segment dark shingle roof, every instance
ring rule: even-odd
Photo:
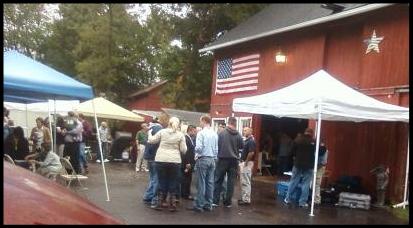
[[[169,80],[165,80],[161,81],[145,88],[141,90],[136,92],[129,95],[128,98],[132,98],[140,95],[143,94],[147,93],[152,90],[166,83]]]
[[[181,122],[185,124],[191,124],[197,126],[199,125],[199,121],[202,115],[204,115],[208,113],[196,112],[181,110],[165,108],[161,108],[162,110],[170,116],[174,116],[180,119]]]
[[[307,22],[332,15],[333,11],[332,10],[321,7],[322,4],[271,4],[266,8],[229,31],[220,37],[215,41],[207,45],[199,51],[202,51],[212,50],[224,47],[222,45],[228,46],[233,45],[228,42],[235,42],[239,43],[254,39],[250,37],[259,35],[262,37],[270,35],[272,31],[281,29]],[[339,4],[345,7],[342,12],[343,12],[367,5],[368,4]],[[377,8],[383,7],[389,4],[376,4]],[[371,7],[371,10],[376,8]],[[339,14],[339,12],[334,14]]]

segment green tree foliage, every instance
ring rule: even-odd
[[[182,48],[171,47],[167,47],[163,58],[159,58],[160,64],[160,75],[170,81],[164,91],[164,102],[174,104],[179,108],[188,110],[205,111],[209,111],[212,77],[212,72],[213,56],[209,54],[200,54],[199,49],[216,39],[217,35],[227,30],[231,29],[241,22],[265,7],[265,4],[178,4],[173,8],[168,10],[173,12],[169,13],[164,9],[164,18],[159,17],[159,9],[150,15],[158,20],[156,24],[161,24],[168,25],[169,29],[157,29],[153,30],[154,34],[162,34],[164,30],[170,40],[177,39],[182,42]],[[176,16],[177,12],[182,11],[183,8],[188,9],[186,17]],[[157,27],[152,24],[147,23],[153,29]]]
[[[163,92],[163,102],[182,109],[208,112],[209,108],[211,88],[211,71],[214,57],[210,54],[200,54],[199,50],[209,43],[215,40],[219,34],[234,27],[263,8],[265,4],[151,4],[151,13],[144,24],[139,23],[138,19],[128,12],[130,5],[124,4],[59,4],[58,18],[52,21],[46,16],[44,4],[4,4],[4,39],[5,49],[17,49],[33,58],[34,52],[40,60],[62,72],[90,85],[94,88],[96,96],[104,92],[108,99],[123,104],[129,94],[153,83],[157,80],[168,79],[169,83]],[[183,45],[179,46],[170,45],[173,40],[179,40]]]
[[[48,28],[50,24],[49,17],[45,14],[44,4],[3,4],[4,42],[4,50],[16,50],[31,57],[40,58],[41,56],[41,45],[48,35]]]
[[[79,80],[92,85],[95,90],[95,94],[105,93],[110,100],[125,103],[125,98],[131,93],[152,81],[155,76],[154,67],[151,63],[146,35],[138,21],[126,12],[128,5],[122,4],[61,4],[59,8],[61,19],[53,25],[53,34],[48,41],[46,57],[49,63],[58,69],[71,75],[75,75]]]

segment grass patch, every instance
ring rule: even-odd
[[[392,214],[401,219],[405,221],[409,221],[409,206],[405,206],[407,207],[404,210],[401,206],[401,208],[389,208],[389,210]]]

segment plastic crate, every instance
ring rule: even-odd
[[[276,198],[277,197],[284,199],[285,198],[288,190],[289,182],[287,181],[278,181],[275,185]],[[299,198],[301,195],[301,185],[298,185],[295,191],[291,197],[291,201],[296,202],[298,202]]]

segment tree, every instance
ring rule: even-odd
[[[209,110],[211,87],[211,69],[213,57],[207,54],[200,54],[199,50],[207,44],[211,42],[221,33],[232,28],[265,7],[265,4],[178,4],[166,9],[159,6],[155,12],[152,12],[151,17],[159,20],[156,24],[166,24],[170,29],[165,30],[157,29],[151,31],[155,34],[165,34],[169,38],[169,42],[174,39],[179,39],[182,43],[182,49],[170,46],[165,47],[159,46],[164,49],[158,52],[165,54],[163,58],[158,58],[160,68],[159,73],[160,76],[169,80],[169,83],[163,92],[164,94],[163,98],[165,103],[175,104],[177,108],[189,110],[202,111],[206,112]],[[184,8],[188,9],[186,17],[177,16],[178,12]],[[148,26],[152,29],[157,28],[148,22]],[[172,14],[167,12],[172,10]],[[159,17],[159,15],[164,15],[164,17]]]
[[[138,21],[126,12],[128,5],[122,4],[62,4],[58,7],[61,18],[53,24],[53,33],[46,43],[45,47],[46,51],[45,57],[50,64],[59,70],[73,76],[82,81],[93,86],[96,94],[105,93],[109,100],[124,103],[126,96],[154,80],[155,68],[151,63],[146,35]]]
[[[17,50],[22,53],[31,57],[40,58],[42,53],[41,47],[43,42],[49,34],[50,19],[46,14],[44,4],[3,4],[4,12],[3,16],[4,24],[4,50]]]

